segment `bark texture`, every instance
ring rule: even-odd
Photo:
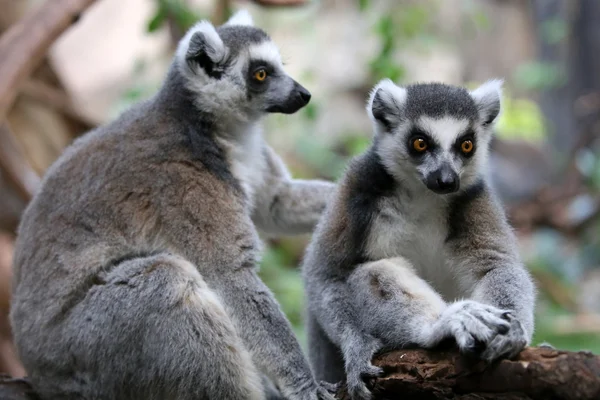
[[[541,348],[527,348],[514,360],[504,360],[487,367],[481,363],[468,360],[454,351],[403,350],[387,353],[377,357],[374,363],[384,369],[385,375],[372,381],[374,400],[521,400],[600,400],[600,357],[586,352],[570,352]],[[39,400],[25,379],[12,379],[7,376],[0,376],[0,400]],[[342,383],[336,395],[341,400],[350,400]]]
[[[484,363],[469,361],[454,351],[439,351],[411,350],[391,352],[377,357],[374,363],[384,369],[386,375],[373,381],[374,400],[390,400],[394,399],[411,400],[486,400],[490,399],[505,400],[600,400],[600,357],[586,352],[568,352],[542,348],[527,348],[514,360],[504,360],[486,368]],[[343,385],[338,392],[338,397],[343,400],[349,400]]]

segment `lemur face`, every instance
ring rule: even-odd
[[[234,109],[245,115],[239,117],[255,118],[267,113],[282,113],[291,114],[308,104],[311,97],[310,92],[293,79],[284,71],[279,52],[275,44],[263,30],[254,27],[249,14],[241,10],[225,24],[216,29],[206,21],[200,23],[190,30],[182,41],[178,50],[180,61],[180,68],[188,80],[188,88],[198,95],[198,105],[209,112],[212,107],[216,110]]]
[[[374,89],[369,100],[368,110],[376,130],[375,147],[384,164],[392,174],[402,180],[418,180],[428,189],[440,195],[454,193],[475,183],[485,170],[492,126],[500,111],[501,81],[489,81],[473,92],[469,92],[464,88],[435,83],[409,85],[405,88],[396,86],[389,79],[379,83]]]

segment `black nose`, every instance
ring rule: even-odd
[[[449,166],[445,165],[430,174],[426,180],[426,184],[428,188],[436,193],[441,194],[445,194],[452,193],[458,191],[459,187],[459,179],[457,173]]]
[[[304,103],[304,105],[308,104],[311,98],[311,93],[305,88],[299,85],[298,92],[298,94]]]

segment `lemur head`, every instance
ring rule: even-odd
[[[178,45],[175,62],[185,81],[186,87],[191,91],[197,106],[206,112],[218,114],[220,118],[243,122],[255,120],[268,113],[293,113],[309,103],[312,94],[284,72],[278,48],[264,31],[253,26],[252,18],[247,11],[243,10],[233,15],[225,24],[216,28],[209,21],[201,21],[191,28]]]
[[[429,189],[438,194],[453,193],[471,186],[485,173],[489,144],[494,124],[500,112],[502,80],[490,80],[472,92],[463,88],[437,83],[415,84],[400,88],[389,80],[383,80],[373,89],[369,98],[367,109],[375,128],[375,148],[387,170],[397,179],[407,181],[420,181]]]

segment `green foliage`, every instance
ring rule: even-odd
[[[576,351],[590,351],[596,354],[600,354],[600,335],[591,333],[579,332],[568,333],[557,330],[552,322],[561,317],[567,317],[570,313],[559,305],[552,302],[542,294],[538,302],[538,310],[536,318],[536,325],[534,335],[532,342],[533,345],[538,345],[543,342],[549,343],[556,348],[561,350]]]
[[[176,25],[184,31],[191,27],[196,22],[202,18],[202,16],[187,5],[184,0],[156,0],[157,6],[156,12],[147,25],[147,31],[151,33],[156,31],[162,27],[169,17],[174,21]]]
[[[384,78],[388,78],[396,82],[400,81],[406,76],[406,71],[405,67],[399,64],[395,59],[397,49],[405,45],[410,42],[427,36],[427,31],[430,21],[431,9],[426,4],[418,3],[413,3],[409,4],[404,4],[400,7],[394,7],[387,13],[381,15],[375,24],[374,30],[380,42],[380,49],[377,55],[369,64],[372,80],[374,82]],[[368,9],[370,2],[366,1],[359,1],[359,9],[364,12]]]
[[[539,62],[535,62],[525,63],[517,68],[514,76],[516,84],[525,89],[538,90],[547,89],[563,85],[566,83],[566,75],[564,70],[559,66],[549,63]]]
[[[567,22],[559,18],[554,18],[544,21],[541,26],[541,30],[542,36],[545,41],[550,44],[555,44],[559,43],[567,38],[569,32],[569,28]]]
[[[497,125],[498,136],[507,139],[520,139],[535,142],[539,142],[545,138],[545,131],[544,119],[540,109],[536,103],[530,100],[522,98],[516,99],[509,96],[507,91],[505,91],[502,107],[503,110]]]

